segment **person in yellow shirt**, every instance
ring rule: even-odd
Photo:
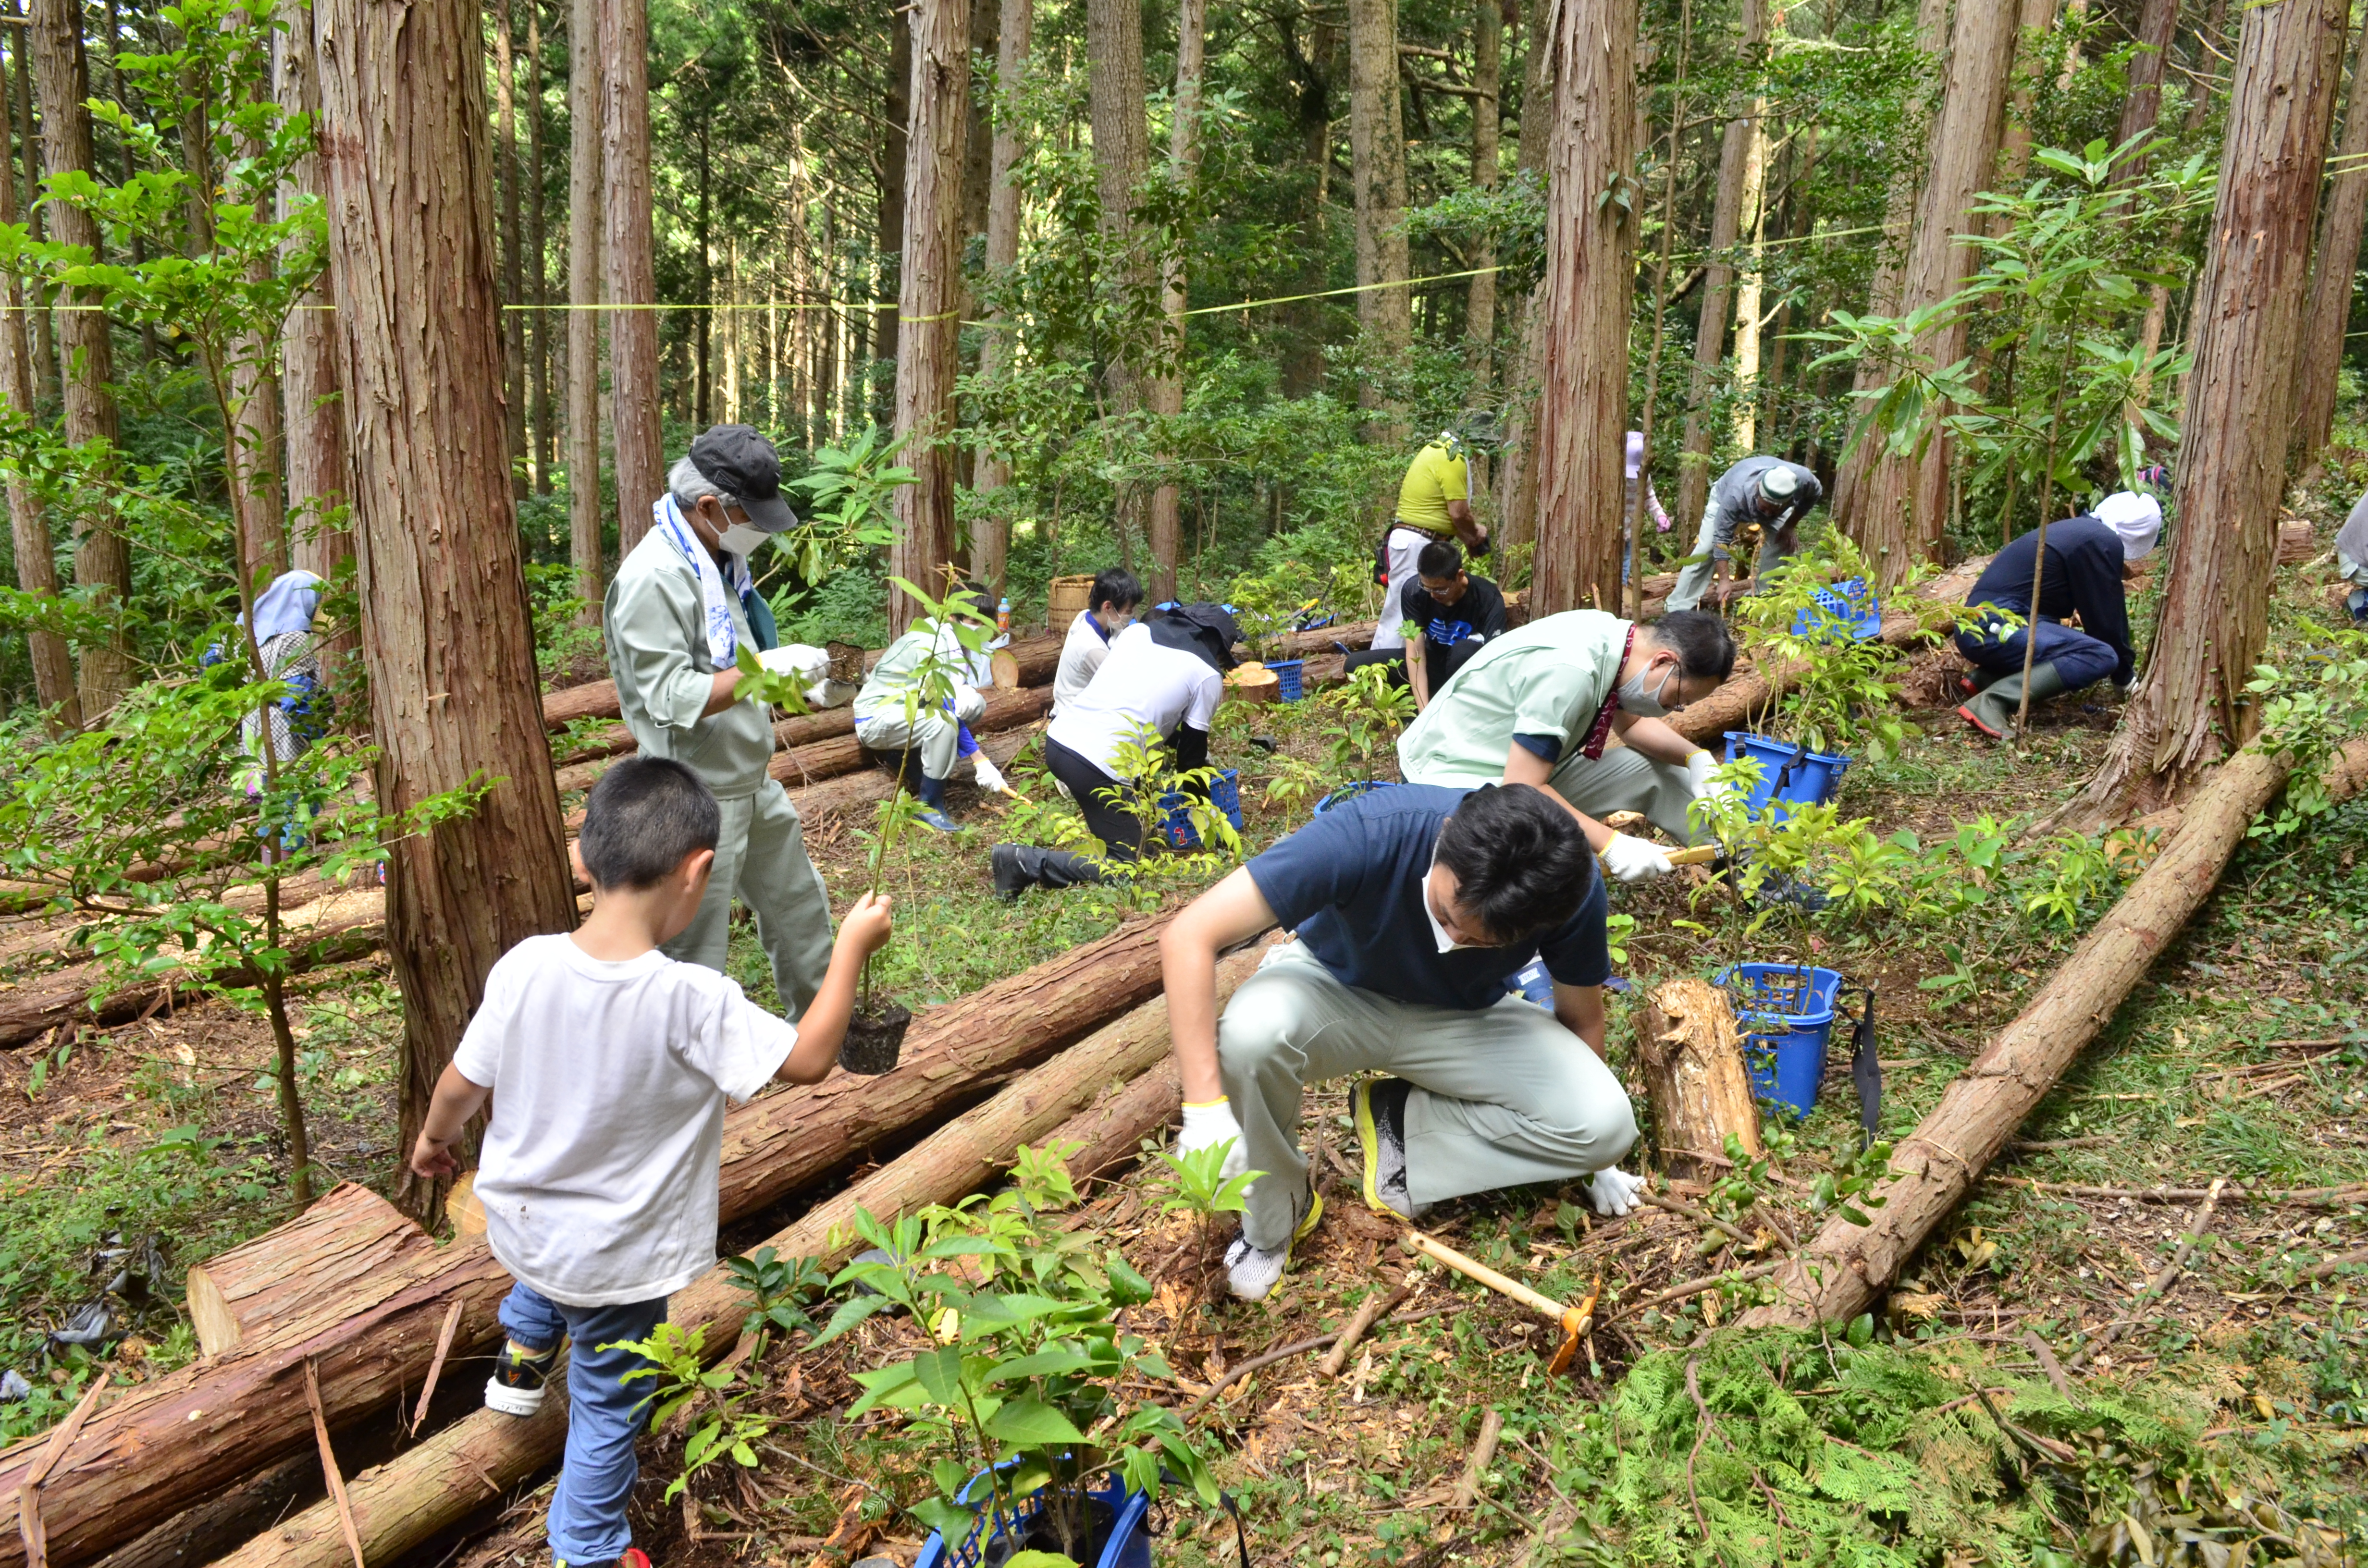
[[[1488,529],[1476,519],[1469,502],[1468,453],[1493,451],[1502,445],[1502,428],[1493,416],[1484,415],[1468,417],[1456,429],[1443,431],[1416,454],[1402,483],[1392,527],[1387,532],[1379,564],[1386,579],[1381,617],[1370,647],[1375,654],[1402,651],[1406,644],[1398,611],[1406,585],[1417,576],[1417,560],[1425,545],[1460,540],[1470,555],[1485,555],[1490,547]]]

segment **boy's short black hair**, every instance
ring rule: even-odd
[[[1142,603],[1145,596],[1144,590],[1135,575],[1121,566],[1102,570],[1095,576],[1089,590],[1088,608],[1099,609],[1107,605],[1130,611]]]
[[[1667,613],[1646,624],[1661,645],[1678,653],[1684,676],[1689,678],[1711,678],[1722,685],[1731,676],[1736,656],[1736,644],[1725,622],[1714,614],[1698,610],[1679,610]]]
[[[1462,551],[1451,541],[1436,540],[1425,545],[1418,553],[1417,563],[1417,574],[1424,579],[1442,580],[1453,577],[1463,569]]]
[[[1457,877],[1456,904],[1498,943],[1508,944],[1570,920],[1590,890],[1595,873],[1592,853],[1575,818],[1548,792],[1529,785],[1484,785],[1467,794],[1440,830],[1435,857]]]
[[[720,838],[720,806],[709,788],[687,765],[666,758],[635,755],[613,764],[595,784],[589,795],[578,843],[585,868],[597,890],[634,891],[656,885],[695,851],[715,849]]]

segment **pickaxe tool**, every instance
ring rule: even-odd
[[[1408,1230],[1404,1244],[1413,1251],[1427,1256],[1536,1312],[1559,1326],[1564,1337],[1549,1360],[1549,1375],[1559,1375],[1571,1365],[1580,1339],[1589,1332],[1600,1282],[1575,1307],[1554,1300],[1418,1231]]]

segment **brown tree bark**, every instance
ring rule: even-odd
[[[2002,189],[2016,187],[2025,176],[2033,144],[2032,116],[2037,84],[2053,64],[2050,40],[2058,0],[2021,0],[2017,63],[1999,161],[1999,184]],[[1992,235],[2003,233],[2003,220],[1993,220]]]
[[[1733,305],[1729,293],[1734,276],[1731,257],[1742,233],[1747,180],[1755,140],[1752,99],[1745,98],[1725,126],[1695,336],[1694,361],[1680,460],[1677,522],[1691,529],[1705,507],[1711,479],[1710,467],[1717,432],[1708,406],[1725,357],[1726,334]],[[1738,58],[1756,64],[1766,42],[1766,10],[1763,0],[1743,0]]]
[[[244,1343],[258,1343],[282,1323],[312,1313],[317,1302],[343,1302],[367,1293],[393,1254],[415,1250],[425,1236],[416,1222],[364,1186],[349,1182],[335,1187],[297,1218],[188,1270],[187,1305],[203,1356],[220,1356]]]
[[[544,139],[545,105],[541,27],[542,0],[528,0],[528,110],[529,164],[527,224],[528,297],[534,308],[528,320],[531,387],[529,453],[536,494],[551,494],[553,442],[547,234],[547,175]]]
[[[41,151],[34,116],[32,84],[33,66],[27,28],[6,28],[15,74],[13,108],[23,181],[23,200],[30,235],[37,243],[46,240],[46,217],[40,199]],[[27,301],[34,348],[33,384],[37,402],[55,394],[58,387],[58,362],[54,319],[45,291],[37,290]]]
[[[1733,1011],[1724,991],[1690,976],[1664,983],[1646,1002],[1637,1037],[1637,1060],[1652,1112],[1656,1147],[1663,1172],[1680,1180],[1716,1180],[1725,1165],[1725,1137],[1735,1135],[1748,1153],[1760,1153],[1759,1119]]]
[[[2341,0],[2280,0],[2244,7],[2208,252],[2197,288],[2192,342],[2194,360],[2181,426],[2214,437],[2183,455],[2177,472],[2177,515],[2189,522],[2174,537],[2151,655],[2106,759],[2068,813],[2092,826],[2182,793],[2204,767],[2246,743],[2259,722],[2244,688],[2264,644],[2316,200],[2338,88],[2348,10]]]
[[[393,813],[488,776],[497,781],[471,815],[393,845],[387,881],[390,944],[405,1006],[399,1150],[407,1150],[494,961],[524,937],[574,927],[575,909],[543,726],[513,502],[502,472],[501,334],[485,196],[490,192],[481,28],[466,0],[424,0],[394,11],[360,0],[315,0],[331,275],[339,304],[342,385],[372,389],[351,411],[354,524],[381,809]],[[438,1194],[403,1176],[405,1208],[433,1220]]]
[[[1134,0],[1088,0],[1086,9],[1089,112],[1099,210],[1099,227],[1111,276],[1102,280],[1121,320],[1132,315],[1154,283],[1147,253],[1134,231],[1132,210],[1149,165],[1141,7]],[[1121,340],[1114,346],[1105,377],[1110,409],[1123,415],[1143,407],[1146,389],[1139,343]],[[1147,526],[1145,497],[1137,484],[1120,483],[1112,521],[1122,549],[1130,551]],[[1162,564],[1155,560],[1150,575],[1156,575]]]
[[[1551,47],[1554,97],[1548,163],[1545,260],[1538,323],[1541,372],[1537,425],[1538,506],[1531,608],[1534,616],[1581,608],[1616,608],[1620,585],[1629,339],[1635,229],[1622,202],[1604,200],[1631,172],[1638,10],[1634,0],[1562,0]]]
[[[17,587],[27,595],[54,599],[59,588],[52,538],[44,504],[39,494],[12,472],[6,487]],[[22,283],[17,272],[0,274],[0,389],[10,411],[30,420],[36,412],[33,353]],[[63,635],[37,629],[27,635],[36,694],[51,736],[68,734],[81,726],[81,710],[72,652]],[[0,171],[0,225],[18,222],[15,170]],[[24,72],[23,51],[15,48],[17,74]],[[0,103],[6,100],[6,83],[0,79]]]
[[[961,199],[969,80],[969,0],[919,0],[911,16],[913,62],[899,313],[903,328],[896,368],[895,435],[909,441],[902,455],[918,481],[896,492],[897,528],[890,554],[890,572],[936,596],[944,592],[943,567],[951,561],[956,532],[954,454],[951,448],[961,298]],[[891,634],[902,634],[919,613],[913,600],[899,589],[890,598]]]
[[[1179,0],[1176,87],[1173,99],[1170,152],[1171,177],[1183,187],[1197,179],[1208,0]],[[1182,415],[1184,404],[1183,362],[1186,345],[1186,273],[1181,246],[1170,245],[1164,271],[1162,292],[1164,335],[1146,402],[1151,414],[1172,418]],[[1172,482],[1156,485],[1150,497],[1148,532],[1153,568],[1147,586],[1155,603],[1176,597],[1180,546],[1180,488]]]
[[[95,172],[81,8],[75,0],[32,0],[26,33],[40,110],[43,166],[49,176]],[[62,348],[64,437],[74,445],[119,439],[109,320],[97,294],[59,301],[63,308],[57,332]],[[128,547],[113,495],[101,483],[83,485],[74,521],[76,585],[94,592],[93,608],[107,614],[127,604],[131,588]],[[85,721],[103,717],[131,682],[129,640],[119,622],[108,641],[82,647],[79,658],[79,701]],[[103,259],[97,220],[71,204],[42,204],[56,242],[85,247],[95,259]]]
[[[568,295],[565,348],[565,438],[572,558],[586,625],[598,624],[604,592],[604,517],[601,479],[600,342],[605,275],[602,145],[599,119],[605,95],[599,25],[601,0],[570,0],[568,112],[570,124]]]
[[[1337,71],[1340,29],[1329,14],[1319,10],[1309,15],[1306,47],[1300,48],[1294,21],[1278,22],[1292,79],[1294,118],[1306,179],[1300,217],[1300,288],[1308,293],[1326,288],[1326,259],[1328,254],[1329,202],[1333,137],[1330,93]],[[1323,382],[1326,301],[1309,299],[1288,306],[1292,329],[1281,364],[1281,390],[1286,398],[1304,398],[1318,390]]]
[[[1474,46],[1472,178],[1474,188],[1492,192],[1499,183],[1501,82],[1504,30],[1508,23],[1504,0],[1474,0]],[[1494,341],[1496,333],[1497,257],[1493,239],[1476,238],[1469,252],[1470,264],[1475,270],[1468,285],[1466,314],[1466,358],[1475,401],[1486,402],[1494,382]]]
[[[2151,138],[2159,121],[2162,85],[2170,51],[2177,33],[2180,0],[2142,0],[2134,40],[2139,46],[2126,67],[2127,90],[2112,145],[2117,149],[2136,137]],[[2121,165],[2116,176],[2121,183],[2135,184],[2143,178],[2148,159],[2135,156]]]
[[[1972,203],[1990,182],[2000,141],[2019,22],[2018,6],[1991,5],[1960,6],[1952,36],[1947,84],[1931,140],[1931,161],[1901,280],[1897,314],[1949,300],[1970,276],[1975,254],[1957,237],[1973,231]],[[1919,456],[1883,456],[1877,441],[1861,437],[1857,450],[1864,487],[1850,486],[1853,512],[1836,517],[1873,564],[1881,585],[1890,587],[1917,562],[1936,558],[1945,517],[1950,443],[1935,435]],[[1962,320],[1927,332],[1916,350],[1936,365],[1947,366],[1964,357],[1967,326]]]
[[[2205,900],[2252,820],[2285,783],[2286,767],[2275,759],[2248,751],[2223,765],[2191,801],[2171,841],[2021,1012],[1945,1090],[1941,1101],[1895,1150],[1869,1225],[1834,1217],[1776,1281],[1783,1299],[1740,1320],[1747,1327],[1848,1321],[1868,1307],[1975,1183]],[[2330,784],[2330,793],[2351,794],[2368,762],[2368,744],[2353,743]],[[2341,17],[2332,5],[2323,7],[2340,39]],[[2237,80],[2242,90],[2246,62],[2240,55]],[[2311,67],[2290,57],[2298,74]]]
[[[1034,16],[1033,0],[1000,0],[995,119],[992,132],[985,260],[989,278],[1001,277],[1016,265],[1021,224],[1020,194],[1012,177],[1025,151],[1015,108],[1029,67]],[[1010,518],[998,504],[990,504],[975,527],[971,557],[971,575],[998,596],[1004,591]],[[989,381],[1008,372],[1014,347],[1008,327],[991,326],[982,337],[981,373]],[[996,452],[981,451],[974,472],[973,488],[984,496],[1009,485],[1012,470],[1008,459]]]
[[[529,493],[526,413],[524,312],[517,308],[524,303],[520,195],[515,103],[514,14],[511,0],[499,0],[491,17],[494,41],[495,173],[500,202],[500,246],[504,348],[504,410],[511,453],[511,481],[514,498],[523,500]]]
[[[664,488],[657,317],[655,301],[647,72],[648,31],[646,0],[598,0],[602,53],[600,131],[602,150],[605,297],[608,321],[620,559],[638,544],[651,526],[653,509]]]
[[[912,44],[911,15],[908,8],[891,12],[890,51],[883,94],[882,126],[877,184],[876,265],[879,270],[878,297],[884,304],[894,304],[901,297],[900,266],[903,256],[910,154],[908,128],[911,116]],[[901,358],[899,311],[883,308],[871,312],[871,322],[877,324],[871,340],[871,359],[894,361]],[[861,407],[870,410],[872,379],[868,369],[863,378]]]
[[[2362,244],[2363,219],[2368,219],[2368,26],[2363,26],[2354,52],[2351,93],[2334,173],[2329,178],[2315,252],[2310,291],[2305,310],[2292,421],[2294,468],[2299,472],[2313,467],[2331,431],[2345,338]]]
[[[346,411],[338,376],[338,353],[333,285],[325,270],[288,317],[281,344],[281,390],[286,410],[284,438],[291,562],[325,578],[333,578],[354,558],[350,528],[340,512],[348,492]],[[287,28],[275,40],[275,88],[283,110],[318,115],[320,99],[310,9],[290,6]],[[305,157],[297,168],[294,195],[324,199],[320,158],[315,154]],[[359,646],[354,628],[340,631],[328,648],[340,657]]]
[[[1398,62],[1396,0],[1348,0],[1351,168],[1356,227],[1355,248],[1359,322],[1383,374],[1396,372],[1413,337],[1408,243],[1404,228],[1406,175]],[[1360,404],[1369,410],[1391,410],[1391,416],[1371,426],[1372,437],[1382,445],[1402,445],[1408,434],[1402,409],[1389,397],[1382,376],[1369,373],[1360,382]]]

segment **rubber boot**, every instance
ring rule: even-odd
[[[951,834],[960,831],[960,826],[946,811],[945,782],[921,774],[911,785],[912,792],[923,808],[916,813],[916,820],[936,831]]]
[[[1961,672],[1957,678],[1957,685],[1960,690],[1968,697],[1976,696],[2001,678],[1994,673],[1975,665]]]
[[[1958,708],[1957,712],[1968,723],[1994,740],[2004,739],[2011,730],[2026,688],[2025,677],[2018,673],[2000,677],[1968,703]],[[2028,676],[2028,689],[2031,702],[2035,705],[2067,689],[2052,662],[2034,665]]]
[[[996,896],[1008,901],[1029,887],[1056,889],[1108,881],[1101,863],[1070,852],[1017,844],[995,845],[990,857]]]

